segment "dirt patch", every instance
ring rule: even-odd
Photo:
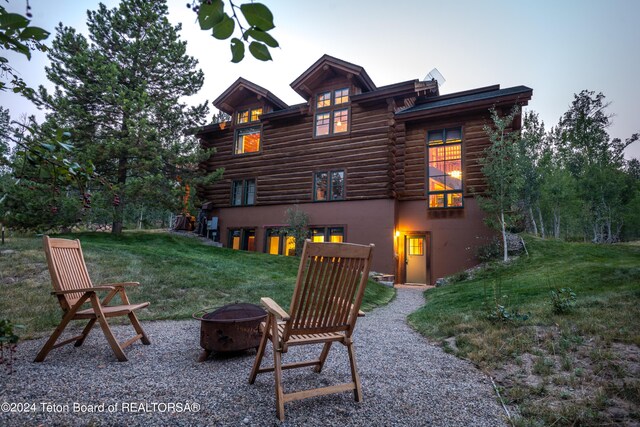
[[[575,425],[576,420],[580,425],[603,425],[640,426],[640,349],[637,345],[621,343],[607,343],[588,337],[566,337],[555,327],[536,327],[534,331],[539,343],[530,352],[522,354],[489,371],[495,381],[503,390],[503,397],[513,412],[521,414],[529,419],[538,419],[543,422],[553,420],[555,425]]]

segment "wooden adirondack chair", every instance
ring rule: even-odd
[[[44,237],[44,246],[50,274],[54,290],[51,295],[56,295],[64,314],[61,322],[35,358],[35,362],[42,362],[52,349],[74,342],[76,347],[81,346],[95,323],[99,322],[106,338],[119,361],[128,361],[122,349],[127,347],[139,339],[146,345],[150,344],[149,340],[133,311],[149,306],[149,302],[137,304],[131,304],[126,294],[125,288],[131,286],[138,286],[138,282],[115,283],[98,286],[93,286],[87,270],[79,240],[72,240]],[[109,326],[106,318],[121,316],[128,316],[137,334],[123,343],[118,343]],[[78,319],[89,319],[88,323],[80,335],[55,344],[69,322]],[[122,305],[107,305],[119,293],[122,301]],[[100,290],[108,292],[105,298],[101,301],[97,294]],[[91,307],[82,309],[83,304],[90,303]]]
[[[357,369],[352,337],[357,317],[365,315],[359,310],[366,286],[374,245],[367,246],[343,243],[311,243],[308,239],[304,245],[300,266],[290,308],[289,314],[270,298],[262,298],[261,302],[268,312],[267,321],[261,325],[263,335],[248,382],[253,384],[258,373],[274,371],[276,396],[277,415],[280,420],[284,420],[284,403],[316,396],[353,390],[355,401],[361,402],[362,398],[361,385]],[[286,369],[315,366],[315,373],[321,371],[333,342],[338,342],[346,346],[348,350],[352,378],[352,382],[331,386],[284,394],[282,383],[282,370]],[[281,358],[290,346],[313,344],[324,343],[323,348],[318,359],[282,365]],[[274,366],[261,369],[261,363],[268,339],[273,345]]]

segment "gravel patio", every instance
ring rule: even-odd
[[[12,376],[0,372],[0,426],[44,425],[237,426],[287,425],[298,426],[499,426],[506,425],[505,417],[488,378],[472,365],[442,351],[407,326],[405,317],[424,303],[421,290],[399,289],[395,300],[359,319],[354,338],[364,397],[363,403],[355,403],[351,393],[326,396],[285,404],[285,423],[278,422],[275,412],[274,382],[272,373],[258,375],[255,385],[248,385],[247,378],[256,352],[251,351],[241,356],[211,359],[203,363],[196,362],[201,350],[199,343],[199,321],[173,321],[143,322],[152,342],[149,347],[137,343],[127,349],[128,362],[118,364],[99,329],[93,331],[82,347],[65,346],[52,351],[43,364],[31,363],[46,338],[19,343]],[[309,368],[284,371],[285,391],[336,384],[349,379],[348,357],[343,347],[337,344],[332,349],[322,373],[317,375]],[[317,357],[321,347],[291,348],[285,361],[300,360],[306,357]],[[25,404],[35,412],[6,412],[6,403],[14,403],[14,410]],[[113,330],[122,338],[130,335],[130,327],[116,326]],[[264,362],[273,360],[269,349]]]

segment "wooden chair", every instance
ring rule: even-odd
[[[288,315],[272,298],[262,298],[261,302],[268,312],[267,321],[261,325],[263,334],[249,379],[249,383],[253,384],[258,373],[275,372],[275,382],[277,415],[280,420],[284,421],[284,403],[316,396],[353,390],[355,400],[360,402],[362,398],[361,385],[357,369],[352,337],[357,317],[365,315],[359,310],[367,282],[374,245],[366,246],[343,243],[311,243],[308,239],[304,246],[296,283]],[[348,348],[352,382],[332,386],[289,393],[284,393],[282,383],[282,370],[311,366],[315,366],[315,373],[321,371],[333,342],[339,342]],[[313,344],[324,343],[323,348],[318,359],[282,365],[282,355],[291,346]],[[268,339],[273,345],[274,366],[261,368],[261,363]]]
[[[44,246],[50,274],[54,290],[51,295],[56,295],[64,314],[61,322],[35,358],[35,362],[42,362],[52,349],[74,342],[76,347],[81,346],[96,322],[99,322],[105,336],[119,361],[128,361],[122,349],[127,347],[139,339],[146,345],[150,344],[149,340],[133,311],[149,306],[149,302],[137,304],[131,304],[126,294],[125,287],[138,286],[138,282],[117,283],[98,286],[93,286],[87,270],[79,240],[72,240],[44,237]],[[109,326],[106,318],[121,316],[128,316],[137,334],[123,343],[118,343]],[[78,319],[89,319],[88,323],[80,335],[56,344],[57,340],[69,322]],[[120,294],[122,305],[108,305],[116,294]],[[100,290],[108,292],[105,298],[101,301],[97,294]],[[83,305],[89,301],[91,308],[82,309]]]

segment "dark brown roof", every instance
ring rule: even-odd
[[[288,108],[288,105],[264,88],[245,79],[240,76],[235,82],[213,101],[213,105],[220,110],[228,114],[232,114],[234,110],[234,106],[238,104],[242,99],[246,98],[246,93],[240,93],[247,90],[265,99],[272,104],[275,110],[284,109]]]
[[[291,83],[291,87],[307,101],[313,94],[313,85],[328,72],[336,73],[341,75],[350,76],[354,79],[364,92],[372,91],[377,88],[363,67],[353,64],[325,54],[301,75]]]

